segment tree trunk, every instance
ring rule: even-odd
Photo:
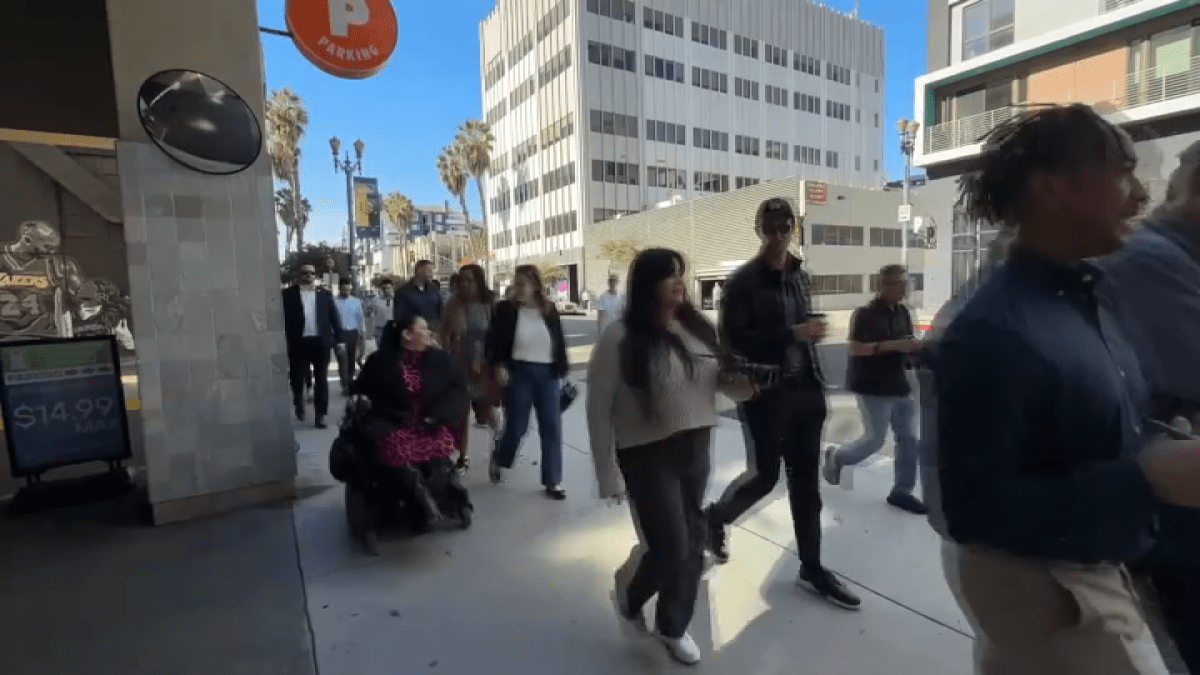
[[[487,214],[484,190],[482,179],[482,173],[474,176],[480,201],[481,214],[481,218],[484,228],[484,232],[481,255],[483,262],[482,266],[488,273],[488,277],[495,287],[494,271],[491,266],[489,231],[487,223]]]
[[[302,251],[304,244],[304,224],[300,204],[300,193],[299,195],[300,184],[298,168],[298,157],[294,163],[290,181],[292,192],[293,216],[295,225],[296,237],[296,252]]]

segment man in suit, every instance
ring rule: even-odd
[[[328,412],[329,395],[327,378],[330,361],[330,350],[336,345],[338,349],[342,348],[339,314],[333,297],[329,290],[316,288],[316,268],[312,265],[303,265],[298,282],[283,292],[285,335],[289,360],[289,374],[297,419],[305,420],[304,387],[306,373],[313,371],[314,390],[315,426],[322,429],[326,427],[325,418]]]

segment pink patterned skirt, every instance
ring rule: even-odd
[[[458,442],[451,430],[445,424],[431,429],[421,422],[420,395],[423,385],[420,367],[420,355],[410,352],[405,355],[400,367],[413,401],[412,422],[390,433],[379,441],[380,457],[391,467],[401,467],[433,460],[450,458],[457,452]]]

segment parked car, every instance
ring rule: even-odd
[[[559,314],[564,315],[582,315],[587,313],[583,308],[566,297],[560,297],[555,299],[555,305]]]

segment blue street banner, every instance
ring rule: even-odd
[[[378,188],[378,180],[374,178],[354,177],[354,197],[355,225],[357,237],[361,239],[379,239],[381,235],[381,199]]]

